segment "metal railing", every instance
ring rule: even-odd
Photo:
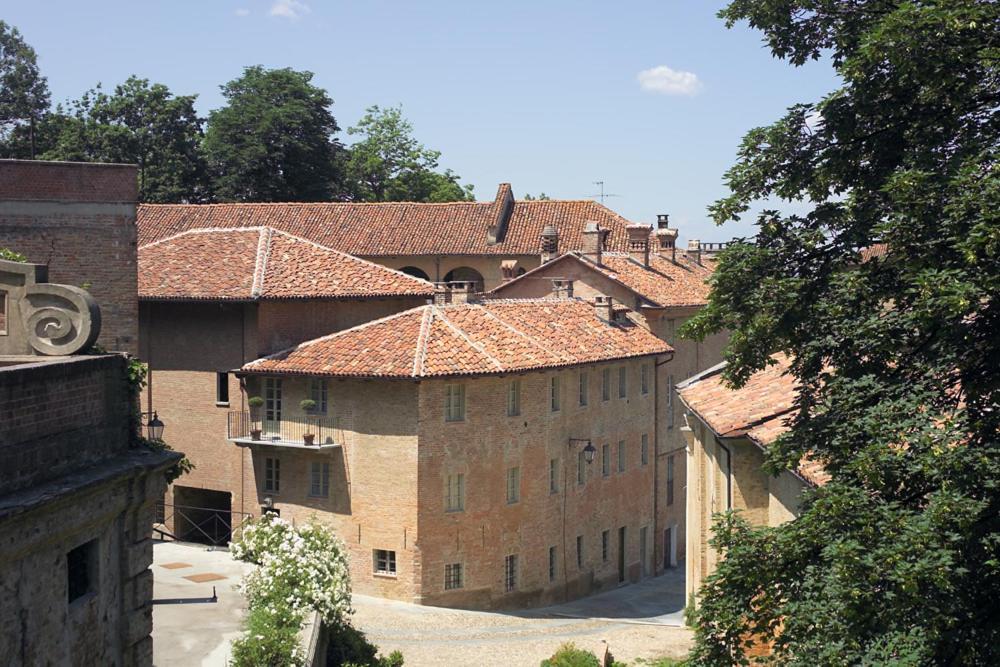
[[[228,544],[239,532],[245,522],[254,516],[248,513],[212,508],[177,505],[159,502],[153,528],[154,535],[157,539],[195,542],[219,546]]]
[[[283,444],[305,444],[309,434],[314,445],[330,445],[343,443],[343,429],[338,423],[338,419],[334,417],[316,416],[275,420],[259,419],[245,411],[236,411],[228,413],[227,428],[227,439],[231,440],[268,442]]]

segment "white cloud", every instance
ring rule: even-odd
[[[661,65],[640,72],[637,76],[640,86],[644,91],[663,94],[693,96],[701,90],[702,84],[695,73],[675,70],[665,65]]]
[[[244,8],[239,8],[234,11],[236,16],[243,17],[247,17],[250,13],[249,9]]]
[[[271,16],[292,19],[297,19],[303,15],[311,12],[310,7],[304,3],[297,0],[275,0],[269,12]]]

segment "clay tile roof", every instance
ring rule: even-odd
[[[139,274],[139,298],[149,300],[179,299],[240,300],[315,298],[352,298],[386,296],[433,296],[434,288],[430,283],[267,227],[189,230],[140,247],[138,252]]]
[[[404,378],[492,374],[553,368],[673,352],[671,347],[630,320],[612,325],[600,318],[591,304],[575,299],[528,299],[520,300],[494,300],[476,304],[426,305],[311,341],[245,365],[242,370],[255,373]]]
[[[501,184],[496,200],[488,202],[418,203],[408,202],[380,203],[238,203],[214,204],[144,204],[139,207],[137,217],[139,244],[145,244],[196,228],[233,228],[268,226],[349,254],[366,257],[405,255],[469,254],[476,255],[539,255],[542,230],[549,225],[558,230],[560,247],[565,250],[581,249],[583,222],[593,220],[610,230],[607,248],[625,250],[627,241],[626,219],[594,201],[580,200],[513,201],[509,184]],[[493,244],[489,239],[491,230],[496,231],[497,239]]]
[[[788,359],[782,355],[775,355],[775,364],[753,375],[741,389],[732,389],[723,384],[722,373],[725,363],[714,367],[679,384],[676,390],[685,406],[694,413],[719,437],[725,438],[745,436],[763,449],[788,430],[786,420],[793,407],[797,395],[794,377],[788,372]],[[829,479],[821,464],[806,457],[801,461],[796,473],[810,484],[821,485]]]

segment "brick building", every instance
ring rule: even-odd
[[[246,392],[265,401],[260,410],[230,421],[232,446],[252,453],[252,466],[244,477],[244,496],[255,495],[261,506],[296,521],[313,517],[334,527],[347,544],[356,591],[420,603],[473,608],[520,607],[567,599],[653,574],[653,406],[657,399],[652,368],[670,358],[671,348],[647,330],[641,317],[615,308],[610,300],[550,299],[467,301],[470,285],[458,285],[448,295],[452,303],[427,305],[302,344],[243,366]],[[310,413],[300,407],[301,398],[318,402]]]
[[[793,377],[788,372],[785,357],[776,357],[774,365],[753,375],[741,389],[733,390],[722,381],[723,363],[679,384],[677,392],[684,407],[686,425],[682,430],[690,443],[688,463],[688,498],[686,591],[688,599],[694,600],[703,579],[715,569],[719,555],[710,545],[713,514],[734,509],[753,524],[774,526],[794,518],[798,511],[801,494],[805,488],[821,485],[828,479],[822,466],[805,458],[796,470],[783,472],[774,478],[762,469],[765,448],[787,430],[785,420],[793,410],[796,393]]]
[[[28,261],[49,266],[49,278],[54,282],[86,287],[100,305],[104,322],[98,343],[106,349],[134,353],[138,350],[138,313],[136,265],[136,230],[137,174],[135,165],[67,163],[59,162],[0,160],[0,245],[25,255]]]
[[[139,242],[143,245],[190,229],[266,226],[435,282],[475,281],[478,290],[495,288],[507,276],[517,275],[540,265],[544,253],[542,231],[546,228],[556,229],[566,250],[582,250],[584,222],[592,219],[608,231],[605,240],[608,250],[626,250],[628,221],[599,203],[588,200],[515,201],[510,184],[501,184],[493,201],[481,202],[422,203],[404,202],[382,203],[285,203],[185,205],[141,205],[138,212]]]
[[[701,342],[680,338],[677,332],[685,322],[707,304],[709,289],[707,282],[714,267],[714,254],[722,244],[713,244],[706,249],[698,240],[690,241],[686,252],[676,248],[677,230],[667,228],[667,216],[660,216],[656,231],[645,225],[626,226],[628,252],[609,251],[606,239],[610,232],[596,222],[588,223],[581,233],[581,251],[563,252],[561,231],[554,227],[543,230],[547,261],[538,267],[495,288],[489,296],[504,298],[536,298],[548,295],[571,295],[591,300],[597,297],[609,297],[639,313],[649,330],[676,350],[670,364],[657,366],[654,378],[660,397],[654,417],[657,425],[654,447],[656,521],[655,560],[657,570],[676,565],[685,557],[686,440],[680,434],[681,412],[674,399],[675,383],[720,362],[727,335],[714,335]]]
[[[250,456],[225,442],[229,412],[245,409],[238,379],[230,371],[248,362],[291,345],[423,304],[434,295],[432,284],[267,227],[189,230],[142,246],[139,251],[139,285],[141,342],[140,357],[149,364],[149,380],[144,401],[147,412],[156,412],[167,426],[167,440],[197,466],[167,493],[167,524],[180,538],[225,541],[233,521],[246,514],[258,514],[259,508],[255,494],[245,500],[243,480],[252,474]],[[208,510],[183,510],[183,519],[173,511],[175,506]]]

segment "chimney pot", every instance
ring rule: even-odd
[[[657,214],[657,228],[660,229],[664,229],[664,230],[669,228],[669,214]]]
[[[613,301],[612,297],[600,295],[594,297],[594,305],[597,315],[610,323],[614,322],[614,316]]]
[[[573,294],[573,281],[566,279],[552,279],[552,291],[554,296],[558,298],[572,298]]]
[[[553,225],[546,225],[541,232],[541,262],[546,263],[558,255],[559,235],[558,229]]]
[[[678,234],[678,229],[661,228],[656,231],[656,235],[658,242],[658,246],[657,251],[661,258],[672,261],[676,261],[676,241]]]
[[[439,305],[446,304],[452,304],[473,303],[477,302],[476,285],[475,281],[454,281],[445,283],[440,282],[435,284],[435,288],[434,303]]]
[[[598,223],[594,221],[586,221],[583,232],[582,253],[585,258],[597,264],[601,264],[602,254],[606,230],[602,230]]]
[[[687,253],[697,264],[701,264],[701,244],[699,239],[692,239],[688,241],[688,248]]]
[[[649,267],[649,243],[650,227],[640,224],[628,225],[626,228],[628,236],[628,249],[630,257],[635,261],[646,267]]]

